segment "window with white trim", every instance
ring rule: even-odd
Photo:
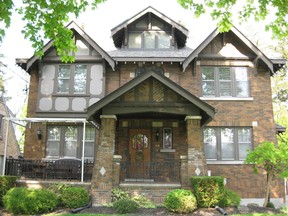
[[[252,150],[252,129],[249,127],[205,127],[203,131],[204,148],[206,157],[207,160],[228,161],[244,161],[247,155],[247,150]]]
[[[52,125],[47,127],[47,132],[46,155],[47,158],[81,158],[82,154],[82,149],[83,141],[82,143],[83,135],[83,127],[79,126],[64,126]],[[84,155],[86,159],[94,159],[94,151],[96,136],[96,128],[87,126],[85,134],[85,146]]]
[[[204,97],[250,97],[249,87],[248,72],[248,67],[215,67],[205,66],[201,68],[202,72],[202,93]]]
[[[62,94],[85,94],[86,92],[87,69],[87,65],[83,64],[74,64],[68,65],[70,64],[67,64],[63,65],[59,65],[58,76],[57,89],[57,93]]]

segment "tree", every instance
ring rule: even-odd
[[[80,13],[84,12],[87,7],[96,8],[99,4],[107,0],[22,0],[22,3],[18,7],[19,1],[13,0],[0,0],[0,43],[5,33],[5,29],[10,27],[12,11],[16,10],[22,17],[25,23],[26,23],[22,32],[31,42],[36,54],[41,57],[44,53],[43,52],[44,40],[48,39],[53,40],[58,53],[62,57],[62,61],[67,62],[73,62],[74,58],[68,54],[77,49],[72,38],[73,32],[65,28],[65,24],[69,21],[69,16],[74,14],[77,18]],[[271,30],[276,38],[282,39],[288,36],[288,32],[287,28],[288,24],[286,21],[288,11],[287,2],[282,0],[274,0],[270,1],[264,0],[255,1],[247,0],[239,14],[240,21],[247,21],[250,16],[254,16],[255,20],[261,20],[266,19],[270,12],[275,12],[275,19],[267,26],[267,30]],[[197,17],[204,13],[209,9],[212,10],[211,15],[213,19],[219,20],[218,25],[220,31],[227,31],[231,28],[232,8],[237,6],[237,0],[218,0],[217,2],[212,0],[205,0],[204,3],[199,3],[195,0],[177,0],[185,8],[192,9]]]
[[[196,18],[208,11],[211,11],[210,15],[214,20],[218,20],[218,27],[220,31],[228,31],[232,26],[232,16],[235,8],[242,9],[238,10],[239,16],[238,18],[240,22],[247,21],[250,17],[254,17],[255,21],[265,20],[270,13],[275,13],[275,16],[271,22],[266,26],[266,30],[271,30],[275,38],[282,40],[288,36],[288,22],[287,24],[288,12],[287,1],[279,0],[257,0],[259,1],[246,0],[246,2],[242,0],[237,2],[237,0],[209,0],[201,1],[204,3],[197,3],[200,1],[194,0],[177,0],[181,6],[187,9],[194,11]]]
[[[287,172],[288,165],[288,146],[286,142],[279,142],[277,146],[271,142],[262,142],[254,150],[250,150],[245,160],[245,164],[252,164],[253,169],[255,173],[258,173],[259,169],[262,169],[266,171],[267,179],[267,184],[264,203],[263,206],[267,206],[269,199],[270,190],[272,181],[277,177],[288,177],[288,170]]]

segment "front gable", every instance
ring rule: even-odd
[[[111,67],[114,71],[115,66],[115,62],[109,54],[105,51],[87,34],[74,22],[72,20],[67,26],[67,28],[71,30],[73,33],[73,37],[75,41],[76,45],[78,49],[76,53],[71,53],[71,55],[75,57],[75,61],[84,61],[82,60],[89,61],[94,60],[98,61],[102,61],[104,59]],[[43,51],[44,52],[43,61],[56,61],[60,62],[61,60],[60,55],[59,57],[56,50],[53,46],[53,41],[51,40],[44,46]],[[31,66],[37,63],[40,59],[38,56],[34,55],[28,60],[26,64],[25,63],[26,68],[22,68],[25,69],[28,73],[31,69]],[[22,67],[24,66],[23,64]]]
[[[181,48],[185,46],[188,33],[187,29],[153,8],[149,7],[139,13],[115,27],[111,31],[112,36],[114,43],[117,48],[148,49],[160,49]]]
[[[183,61],[182,68],[184,72],[189,64],[196,61],[196,59],[212,59],[239,60],[248,60],[254,62],[255,66],[256,73],[259,67],[266,68],[270,71],[271,74],[278,70],[286,63],[283,61],[280,63],[270,59],[263,53],[247,38],[236,28],[232,27],[228,32],[221,33],[217,28]]]
[[[149,71],[135,78],[96,103],[87,108],[87,119],[99,124],[101,115],[127,115],[151,113],[186,116],[189,115],[197,115],[202,116],[202,125],[206,124],[211,121],[215,113],[215,109],[166,77],[154,71]]]

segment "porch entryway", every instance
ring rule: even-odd
[[[145,190],[157,191],[157,187],[162,188],[161,198],[165,195],[167,189],[163,190],[163,185],[168,184],[176,185],[186,189],[190,184],[189,178],[194,175],[206,175],[206,164],[203,147],[201,126],[210,121],[215,113],[213,108],[163,75],[150,71],[130,81],[91,106],[87,110],[87,119],[99,127],[100,131],[100,138],[96,153],[96,162],[93,170],[92,187],[93,205],[99,205],[111,202],[111,192],[114,187],[118,187],[129,184],[127,190],[134,186],[140,189],[131,189],[134,193],[142,188],[144,183]]]

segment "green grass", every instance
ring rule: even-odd
[[[50,214],[46,214],[43,216],[105,216],[109,215],[118,216],[125,216],[125,214],[63,214],[59,213],[59,214],[52,213]]]
[[[230,216],[265,216],[270,215],[283,216],[287,216],[287,214],[272,214],[258,213],[255,213],[251,214],[235,214]]]

